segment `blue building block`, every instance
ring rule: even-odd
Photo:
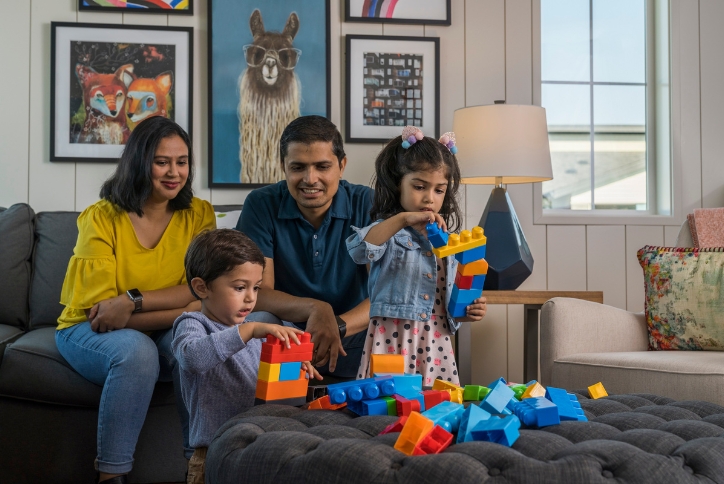
[[[394,383],[394,391],[392,392],[409,399],[416,399],[422,390],[422,375],[419,374],[411,375],[404,374],[406,375],[393,375],[381,378],[391,378]]]
[[[463,405],[458,403],[448,401],[444,401],[421,414],[434,422],[435,425],[440,425],[442,428],[451,433],[458,431],[462,415],[465,409]]]
[[[484,285],[486,275],[475,275],[477,276],[473,276],[473,281],[471,286],[471,290],[479,290],[482,292]]]
[[[492,418],[491,414],[475,405],[470,404],[465,410],[462,415],[457,435],[456,443],[468,442],[473,440],[471,432],[480,422]]]
[[[351,411],[361,416],[374,415],[388,415],[387,402],[382,399],[374,399],[370,400],[363,400],[355,402],[349,402],[346,407]]]
[[[346,402],[357,402],[363,399],[375,399],[381,396],[387,396],[395,393],[395,385],[392,376],[378,377],[339,383],[326,386],[332,404],[340,404]]]
[[[479,406],[484,410],[492,414],[506,414],[510,415],[511,412],[506,407],[510,400],[514,398],[514,391],[498,381],[492,383],[493,387],[488,387],[492,389],[481,402]]]
[[[281,363],[280,368],[279,381],[295,381],[300,379],[301,362],[288,362],[286,363]]]
[[[467,264],[485,258],[486,254],[486,244],[478,247],[460,252],[454,255],[457,261],[461,264]]]
[[[482,295],[482,289],[472,289],[468,290],[460,289],[454,284],[452,291],[450,301],[447,308],[449,316],[456,317],[464,317],[466,314],[466,307],[473,303],[473,301]]]
[[[534,397],[525,399],[515,404],[515,415],[527,426],[533,428],[538,428],[560,424],[560,420],[557,406],[552,402],[544,397]]]
[[[576,395],[567,392],[563,389],[552,387],[547,387],[546,398],[557,405],[561,422],[562,421],[587,421],[584,411],[581,407]]]
[[[494,388],[499,384],[502,384],[507,386],[507,381],[502,377],[501,377],[496,380],[495,380],[488,385],[488,388],[492,390]]]
[[[448,242],[448,234],[441,229],[435,222],[427,224],[426,228],[427,234],[428,239],[435,248],[446,246]]]
[[[471,433],[474,440],[481,441],[485,441],[494,442],[511,447],[519,437],[520,421],[516,416],[508,416],[504,418],[499,418],[493,417],[487,420],[481,421],[477,426],[473,428]]]

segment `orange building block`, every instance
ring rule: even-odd
[[[531,398],[538,397],[545,397],[546,393],[546,389],[539,383],[537,382],[527,387],[523,394],[522,393],[521,399]]]
[[[593,399],[596,399],[608,396],[608,394],[601,382],[600,382],[588,387],[589,396]]]
[[[391,373],[404,374],[404,366],[405,368],[404,356],[400,354],[372,354],[370,357],[370,376],[378,374]]]
[[[308,380],[303,375],[300,379],[292,381],[284,381],[268,382],[261,380],[257,380],[256,394],[256,398],[267,401],[272,400],[277,400],[288,399],[298,397],[306,397],[308,384]]]
[[[312,360],[313,350],[313,343],[311,343],[311,334],[306,332],[298,336],[301,344],[299,345],[291,341],[291,348],[286,348],[285,344],[272,335],[267,335],[266,342],[262,343],[261,361],[269,363],[278,363],[304,361],[308,361]]]
[[[412,455],[416,446],[434,427],[434,423],[429,419],[423,416],[418,412],[412,412],[409,416],[394,446],[394,448],[408,455]]]
[[[308,410],[320,409],[335,410],[346,406],[348,404],[345,402],[341,404],[334,405],[332,404],[328,395],[317,399],[310,402],[308,406]]]
[[[480,259],[480,260],[466,264],[458,264],[457,271],[461,276],[465,276],[486,275],[488,271],[488,262],[484,259]]]
[[[435,254],[440,258],[452,255],[485,245],[487,240],[484,234],[483,228],[477,226],[472,229],[472,231],[464,230],[459,234],[450,234],[449,236],[447,245],[437,248],[432,249]]]

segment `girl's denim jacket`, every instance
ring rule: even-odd
[[[386,242],[379,246],[363,241],[371,228],[383,220],[379,220],[362,229],[352,226],[355,233],[345,240],[348,252],[357,264],[371,264],[368,285],[370,297],[370,316],[377,316],[424,321],[430,321],[435,300],[441,296],[436,293],[438,275],[435,255],[432,251],[432,246],[428,239],[410,227],[403,228]],[[449,303],[453,287],[457,261],[453,257],[447,257],[442,260],[445,264],[446,274],[445,308]],[[447,320],[451,333],[455,333],[461,324],[448,316]]]

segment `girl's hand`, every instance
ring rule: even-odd
[[[296,328],[273,324],[254,322],[249,322],[249,323],[239,325],[239,331],[242,335],[242,329],[246,326],[252,325],[252,338],[264,338],[269,334],[274,336],[285,344],[286,348],[291,348],[291,343],[293,342],[298,345],[301,344],[297,336],[304,332]]]
[[[443,231],[447,231],[446,225],[443,219],[439,214],[429,211],[421,211],[419,212],[405,212],[401,214],[404,218],[405,226],[410,226],[417,231],[426,236],[426,224],[436,222]]]
[[[115,297],[101,301],[93,306],[88,313],[88,320],[91,325],[91,329],[96,332],[103,333],[117,329],[123,329],[127,325],[135,307],[134,303],[124,294]]]
[[[322,380],[323,378],[310,361],[306,361],[302,363],[304,370],[306,370],[308,375],[308,379],[313,379]]]
[[[466,311],[466,317],[462,318],[456,318],[457,320],[465,322],[473,322],[482,320],[486,314],[487,308],[486,297],[480,297],[482,298],[475,299],[471,305],[467,306]]]

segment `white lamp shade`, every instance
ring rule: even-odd
[[[539,106],[495,104],[458,109],[454,112],[453,129],[456,138],[457,154],[463,184],[496,184],[496,177],[498,183],[509,184],[539,182],[553,179],[545,109]]]

